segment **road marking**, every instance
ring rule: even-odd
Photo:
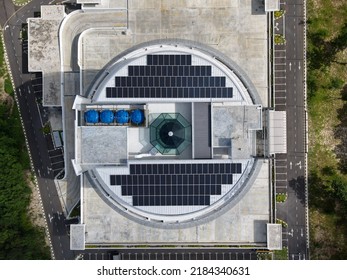
[[[49,156],[51,159],[57,157],[63,157],[63,155],[61,154],[57,154],[59,155]]]
[[[53,165],[51,166],[56,165],[62,163],[64,163],[64,159],[63,161],[59,161],[51,164]]]
[[[301,161],[297,163],[296,166],[299,166],[300,169],[302,169],[302,162]]]

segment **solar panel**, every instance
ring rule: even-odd
[[[133,196],[133,206],[158,206],[199,205],[210,205],[210,195],[221,195],[221,184],[233,184],[233,174],[241,173],[243,166],[239,163],[222,163],[206,164],[202,163],[196,164],[176,164],[130,164],[130,175],[110,175],[110,185],[121,185],[122,196]]]
[[[147,55],[147,65],[128,65],[128,76],[119,76],[115,77],[115,88],[106,88],[106,98],[233,98],[232,88],[225,86],[225,77],[211,77],[212,67],[208,65],[191,65],[191,55]],[[156,89],[147,90],[148,87]]]

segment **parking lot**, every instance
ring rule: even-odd
[[[274,54],[274,92],[275,110],[280,111],[285,110],[286,102],[286,53],[285,46],[280,45],[276,45],[275,47]]]
[[[57,149],[52,149],[48,151],[51,163],[51,166],[50,171],[54,173],[54,177],[60,173],[63,170],[64,166],[63,148],[59,148]]]
[[[277,192],[282,192],[282,193],[287,191],[287,154],[277,154],[275,160],[275,180],[276,188]]]
[[[52,138],[52,134],[46,134],[45,137],[47,145],[49,158],[50,158],[51,165],[47,167],[48,173],[53,173],[54,177],[58,175],[64,168],[64,153],[62,147],[55,147]],[[32,87],[34,91],[38,108],[40,115],[42,126],[44,126],[48,121],[48,115],[45,111],[42,105],[42,74],[40,73],[33,74],[31,79],[32,81]]]

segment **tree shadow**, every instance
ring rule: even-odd
[[[290,180],[288,185],[291,189],[295,191],[296,198],[303,204],[305,205],[306,204],[305,189],[305,178],[302,176],[297,177],[297,178]]]
[[[307,36],[310,43],[309,46],[307,55],[309,67],[312,69],[319,69],[330,65],[335,62],[341,64],[346,64],[343,62],[337,62],[335,58],[336,58],[337,53],[341,51],[346,48],[347,42],[347,21],[342,27],[339,32],[337,36],[332,39],[328,41],[325,40],[326,35],[326,30],[320,29],[314,32],[310,31],[310,28]],[[312,22],[308,22],[309,26]]]

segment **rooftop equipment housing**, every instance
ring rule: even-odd
[[[98,111],[94,110],[89,110],[87,111],[86,111],[84,115],[85,119],[86,122],[89,123],[98,123],[99,121],[99,115]]]

